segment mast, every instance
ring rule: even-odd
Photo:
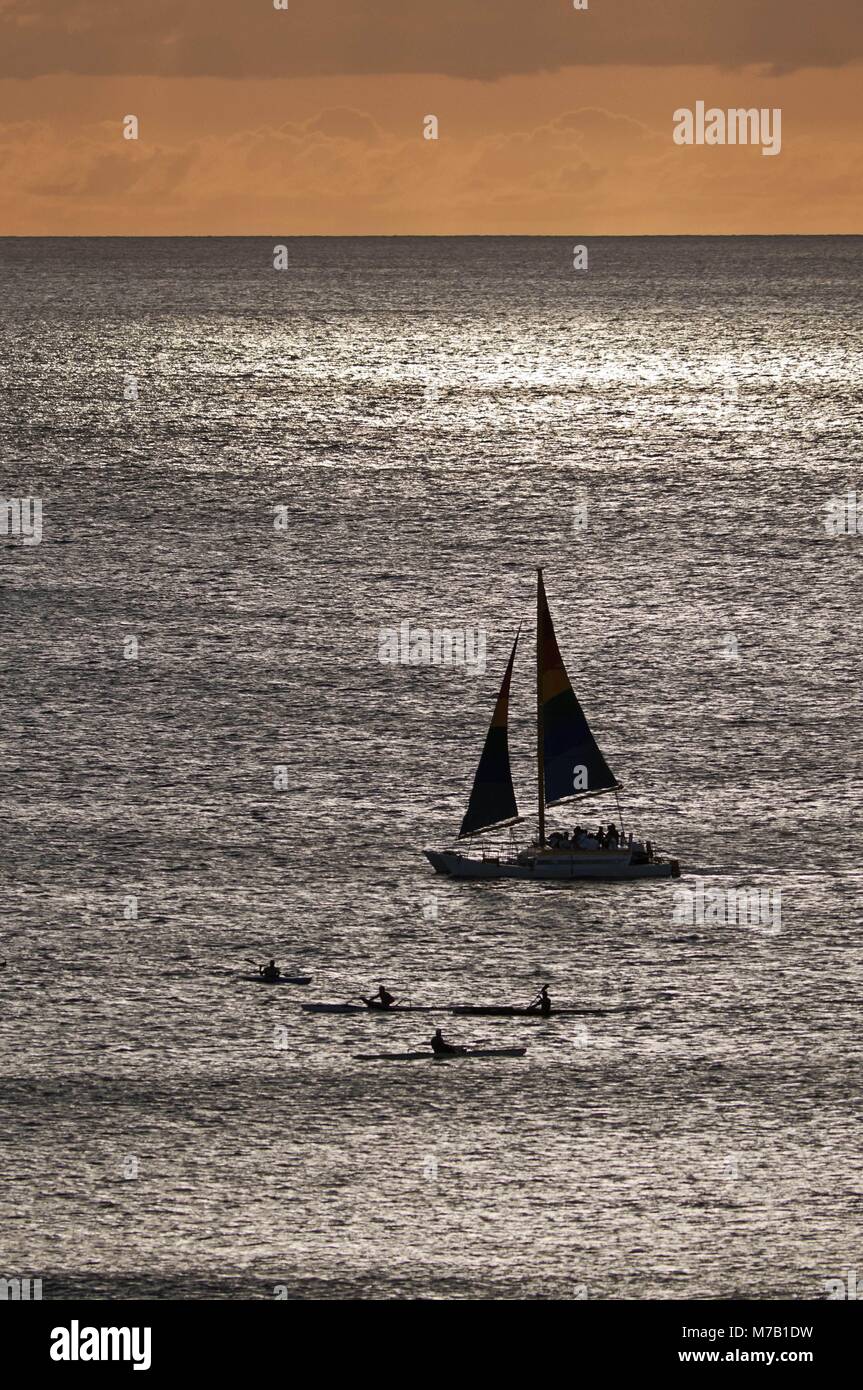
[[[545,845],[545,782],[544,759],[544,733],[542,683],[542,615],[541,611],[542,569],[537,566],[537,631],[536,635],[537,645],[537,752],[538,786],[539,846]]]

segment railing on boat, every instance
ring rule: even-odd
[[[528,838],[511,833],[507,836],[471,836],[465,841],[458,841],[454,846],[458,853],[466,858],[484,861],[498,862],[502,859],[515,860],[519,854],[534,847],[535,843]],[[631,832],[626,838],[622,839],[614,851],[608,851],[608,846],[589,849],[579,849],[570,843],[556,846],[546,842],[546,852],[595,854],[599,853],[637,850],[646,854],[650,862],[658,857],[657,847],[650,841],[638,841]]]

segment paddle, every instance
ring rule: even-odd
[[[541,989],[526,1007],[528,1010],[532,1009],[541,1004],[543,993]],[[548,988],[547,984],[544,988]]]
[[[362,1001],[370,1012],[378,1012],[385,1013],[395,1005],[404,1002],[398,997],[393,997],[392,1004],[386,1007],[381,1002],[378,995],[374,995],[369,998],[363,995],[357,995],[356,998]]]

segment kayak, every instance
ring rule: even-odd
[[[374,1054],[353,1054],[357,1060],[459,1060],[469,1058],[523,1057],[527,1050],[524,1046],[520,1048],[490,1049],[469,1049],[463,1052],[435,1053],[431,1050],[407,1052],[394,1052]]]
[[[394,1005],[387,1009],[362,1004],[340,1003],[304,1003],[300,1006],[304,1011],[315,1013],[338,1014],[359,1014],[386,1015],[397,1013],[430,1012],[440,1012],[445,1011],[428,1006]]]
[[[311,976],[304,976],[290,977],[283,975],[275,979],[269,979],[259,974],[253,974],[249,973],[242,977],[247,980],[272,985],[306,985],[310,983],[312,978]]]
[[[568,1016],[602,1015],[638,1011],[648,1005],[627,1005],[591,1008],[572,1008],[552,1009],[550,1014],[542,1014],[540,1010],[519,1006],[453,1006],[449,1012],[459,1015],[505,1017],[522,1016],[540,1018]]]

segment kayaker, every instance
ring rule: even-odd
[[[389,993],[383,985],[381,985],[376,995],[366,999],[365,1002],[370,1009],[381,1009],[386,1010],[391,1008],[396,1001],[396,997]]]
[[[548,986],[544,985],[537,996],[528,1006],[528,1011],[538,1011],[542,1016],[547,1017],[552,1013],[552,1003],[548,991]]]
[[[266,966],[259,966],[259,972],[264,980],[271,982],[278,980],[281,976],[281,970],[277,967],[274,959],[271,959]]]
[[[448,1044],[443,1038],[441,1029],[437,1028],[434,1035],[431,1040],[431,1045],[432,1049],[435,1054],[459,1054],[464,1053],[465,1049],[459,1046]]]

